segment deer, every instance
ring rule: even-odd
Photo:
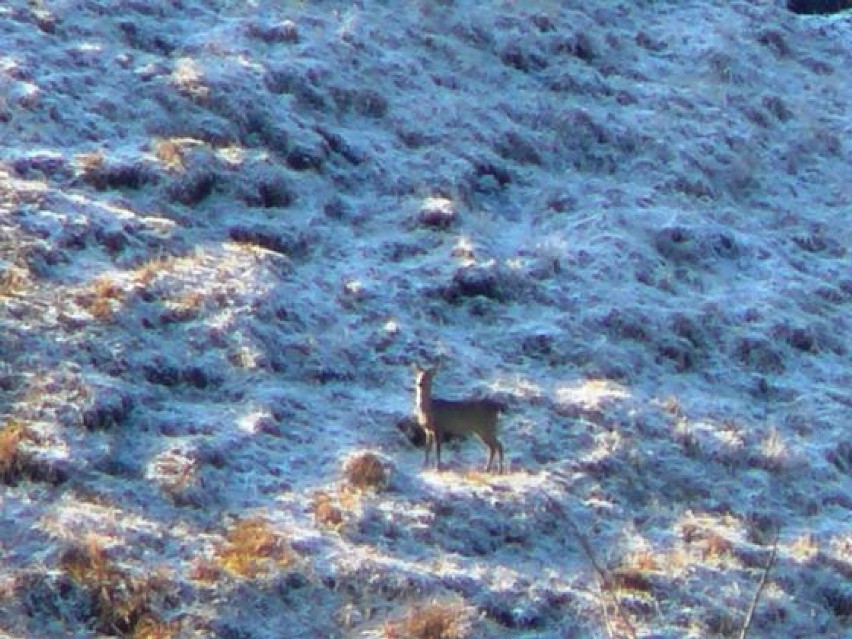
[[[499,456],[498,473],[503,474],[503,446],[497,437],[498,421],[500,406],[497,402],[487,399],[448,400],[432,396],[433,381],[439,366],[425,369],[416,364],[413,367],[415,375],[415,410],[418,423],[426,435],[424,467],[429,467],[429,460],[433,443],[436,450],[436,470],[441,470],[441,444],[446,434],[464,435],[475,432],[488,448],[489,456],[485,471],[491,472],[495,456]]]

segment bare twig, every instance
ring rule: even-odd
[[[776,527],[773,545],[770,555],[765,566],[756,590],[747,613],[745,620],[739,635],[739,639],[746,639],[749,630],[752,623],[755,611],[768,578],[771,569],[775,563],[777,558],[778,544],[780,533],[780,527]]]
[[[607,593],[615,609],[618,618],[623,625],[631,639],[637,639],[636,631],[624,612],[618,599],[612,591],[612,582],[607,572],[599,563],[588,540],[573,520],[558,503],[549,497],[546,497],[550,507],[558,509],[570,526],[585,555],[600,581],[600,589]],[[604,605],[604,614],[608,629],[611,635],[609,617]]]

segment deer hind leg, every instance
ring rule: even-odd
[[[434,437],[436,453],[436,470],[441,471],[441,438],[440,433],[436,431],[433,435]]]
[[[487,464],[484,472],[491,472],[492,468],[493,468],[495,456],[498,457],[498,474],[503,474],[503,469],[504,453],[502,444],[496,438],[492,441],[485,442],[489,450],[489,455]]]
[[[495,436],[493,439],[484,440],[484,442],[488,448],[489,454],[488,461],[484,472],[491,472],[494,464],[495,456],[498,457],[498,471],[501,475],[503,472],[503,446]]]
[[[486,442],[486,446],[488,447],[489,455],[487,463],[485,470],[486,473],[491,471],[495,455],[495,449],[492,443]]]

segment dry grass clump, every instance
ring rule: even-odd
[[[650,592],[654,590],[654,578],[659,569],[656,559],[649,553],[643,553],[630,558],[625,564],[614,569],[607,575],[608,579],[602,583],[602,588],[615,591]]]
[[[189,579],[209,585],[216,585],[222,578],[224,570],[218,562],[218,559],[204,558],[198,558],[192,562],[188,572]]]
[[[383,635],[385,639],[466,639],[471,636],[471,610],[460,602],[440,602],[434,601],[424,606],[417,606],[410,610],[399,620],[385,623],[383,629]]]
[[[155,257],[137,267],[132,273],[132,279],[134,283],[146,288],[160,275],[172,273],[180,267],[193,265],[195,257],[189,256],[169,255],[163,254]]]
[[[78,298],[78,303],[100,322],[112,322],[115,318],[116,310],[125,297],[125,292],[114,279],[104,276],[96,279]]]
[[[229,573],[244,578],[255,578],[291,565],[295,558],[284,537],[273,530],[269,523],[261,518],[251,518],[238,521],[225,533],[225,542],[216,552],[217,561]]]
[[[133,637],[162,638],[177,636],[177,629],[174,625],[163,622],[155,610],[158,604],[163,605],[170,599],[173,588],[162,573],[138,576],[119,566],[109,558],[105,549],[93,535],[83,543],[72,547],[65,551],[59,560],[60,569],[88,594],[92,602],[92,612],[97,618],[97,627],[100,632]]]
[[[30,284],[30,280],[29,273],[22,268],[11,266],[0,272],[0,297],[7,297],[16,295],[27,289]]]
[[[175,170],[184,168],[184,154],[181,145],[173,139],[157,139],[153,145],[153,153],[167,168]]]
[[[343,522],[342,510],[332,502],[330,495],[324,492],[320,492],[315,495],[313,503],[313,511],[315,522],[323,527],[337,528],[341,526]]]
[[[373,453],[368,452],[359,454],[348,461],[344,469],[344,476],[349,485],[360,490],[381,490],[387,486],[388,474],[380,458]]]
[[[699,456],[701,452],[701,448],[700,443],[692,427],[688,421],[684,420],[679,420],[674,427],[673,438],[676,443],[681,446],[684,455],[691,458],[695,458]]]
[[[760,446],[759,455],[754,461],[755,465],[768,471],[773,472],[781,471],[786,469],[791,465],[792,461],[788,448],[780,432],[775,428],[771,428],[764,439]]]
[[[67,479],[66,474],[55,468],[45,461],[40,461],[25,448],[27,444],[36,443],[33,433],[29,431],[23,423],[14,419],[9,419],[0,429],[0,484],[15,485],[23,480],[36,481],[45,481],[57,484]]]
[[[104,167],[105,163],[105,158],[103,154],[99,152],[92,152],[79,154],[74,157],[74,161],[82,175],[90,175]]]
[[[197,291],[190,291],[178,296],[177,298],[168,302],[166,308],[160,316],[161,321],[165,323],[178,323],[190,321],[196,319],[200,314],[205,301],[204,295]]]
[[[176,621],[170,622],[165,622],[149,617],[143,618],[134,630],[132,637],[134,639],[176,639],[180,634],[180,623]]]
[[[21,445],[27,438],[26,428],[19,422],[13,421],[6,424],[0,432],[0,481],[5,484],[14,483],[21,475],[26,465],[26,457],[21,449]]]
[[[125,162],[114,160],[109,161],[101,152],[78,154],[74,159],[74,164],[82,181],[99,191],[110,189],[139,189],[149,183],[156,181],[156,176],[148,167],[141,163]]]
[[[197,459],[180,451],[170,450],[159,455],[151,461],[156,480],[164,494],[170,498],[176,505],[181,506],[193,505],[202,507],[205,495],[199,481],[200,467]]]
[[[732,555],[733,551],[733,543],[718,533],[710,532],[705,538],[702,549],[701,548],[703,560],[717,559]]]

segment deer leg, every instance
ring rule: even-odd
[[[441,461],[440,457],[441,453],[441,437],[439,433],[435,431],[434,435],[436,451],[436,470],[441,471]]]
[[[426,440],[425,447],[425,452],[424,467],[428,468],[429,464],[429,459],[434,440],[434,434],[430,431],[426,430],[425,433]]]

